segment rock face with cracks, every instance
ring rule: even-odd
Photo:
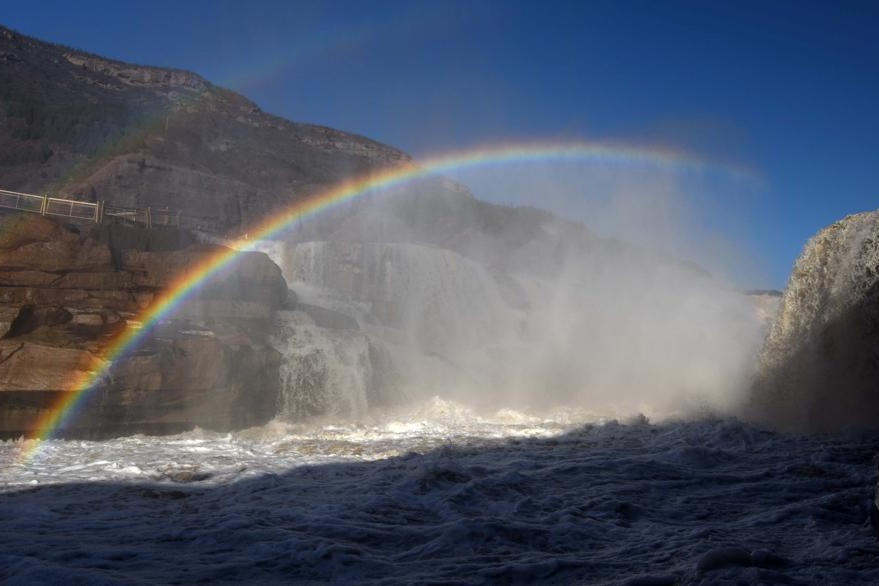
[[[179,279],[219,251],[218,246],[198,244],[184,232],[176,230],[145,230],[123,226],[66,226],[41,216],[28,214],[0,216],[0,437],[32,435],[38,422],[93,373],[104,371],[93,389],[84,395],[76,413],[61,431],[62,435],[94,437],[136,433],[167,433],[198,426],[221,430],[261,424],[277,412],[279,355],[265,340],[272,314],[285,303],[287,289],[279,268],[262,253],[245,253],[230,268],[208,281],[170,316],[145,333],[137,345],[108,364],[113,341],[140,326],[141,315]]]
[[[793,270],[775,321],[764,344],[760,359],[760,369],[752,394],[750,407],[753,417],[783,428],[807,431],[833,431],[848,428],[879,429],[879,279],[879,211],[849,216],[822,230],[807,243]]]

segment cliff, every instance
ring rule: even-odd
[[[138,318],[172,282],[216,252],[216,246],[197,244],[182,231],[144,230],[122,226],[86,227],[65,226],[36,214],[0,216],[0,438],[29,434],[37,420],[62,399],[75,379],[102,366],[109,341],[130,328],[139,328]],[[279,269],[263,253],[245,253],[232,269],[209,281],[174,314],[150,331],[134,351],[117,358],[95,390],[88,397],[65,435],[94,437],[136,433],[165,433],[198,426],[221,430],[263,423],[277,412],[279,354],[265,342],[273,312],[284,304],[287,290]]]
[[[213,85],[197,75],[183,71],[127,64],[33,39],[0,26],[0,187],[32,193],[46,192],[130,207],[164,207],[182,210],[200,230],[217,234],[239,233],[297,199],[327,188],[340,180],[386,166],[411,164],[409,157],[400,151],[365,138],[320,126],[294,123],[265,113],[243,96]]]
[[[850,428],[879,429],[879,245],[879,211],[849,216],[822,230],[807,243],[793,270],[774,322],[761,352],[759,373],[752,392],[749,414],[756,419],[788,429],[829,431]]]
[[[194,229],[217,236],[238,235],[300,199],[362,174],[389,167],[415,165],[406,153],[366,138],[325,127],[292,122],[263,112],[245,97],[214,85],[187,71],[128,64],[30,38],[0,26],[0,188],[39,194],[46,193],[130,208],[167,208],[181,211]],[[429,178],[406,186],[404,192],[384,198],[362,198],[335,214],[327,213],[305,223],[298,240],[408,241],[448,248],[489,263],[499,262],[509,251],[540,242],[529,254],[558,259],[558,249],[591,245],[595,240],[585,228],[562,222],[537,209],[503,207],[476,200],[466,187],[443,178]],[[552,236],[542,228],[552,223]]]
[[[217,86],[190,72],[125,63],[33,39],[0,26],[0,188],[96,201],[128,208],[167,208],[181,211],[191,228],[219,237],[241,234],[306,196],[319,193],[344,180],[386,167],[415,165],[411,158],[401,151],[366,138],[328,128],[292,122],[263,112],[247,98]],[[476,200],[465,186],[437,176],[406,185],[404,190],[368,197],[304,222],[293,238],[300,241],[325,240],[420,243],[449,249],[492,265],[510,263],[510,251],[519,251],[516,262],[555,265],[569,253],[602,246],[612,253],[618,244],[601,242],[582,226],[561,221],[538,209],[499,206]]]

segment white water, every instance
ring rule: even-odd
[[[414,244],[307,242],[293,245],[281,261],[287,279],[298,292],[303,284],[351,304],[361,304],[378,323],[401,330],[405,338],[423,350],[444,355],[456,355],[462,349],[470,349],[490,342],[500,336],[506,337],[514,332],[515,313],[508,308],[494,281],[482,266],[452,251]]]
[[[276,422],[228,435],[197,430],[170,437],[137,436],[101,442],[53,441],[41,445],[31,463],[20,462],[26,442],[0,443],[0,580],[13,584],[230,583],[484,584],[879,583],[875,540],[865,522],[879,440],[779,435],[725,419],[683,422],[668,418],[682,395],[694,404],[728,405],[759,328],[748,301],[703,279],[692,285],[686,275],[644,262],[618,272],[614,263],[596,261],[590,269],[604,280],[585,282],[577,271],[553,282],[536,275],[507,275],[501,287],[488,270],[454,253],[410,245],[338,246],[305,244],[297,248],[296,275],[287,275],[302,300],[348,316],[357,326],[320,326],[304,311],[280,312],[272,342],[283,354],[284,399]],[[661,425],[623,416],[643,408],[654,406],[666,419]],[[578,410],[571,405],[590,405],[601,412]]]
[[[52,441],[41,446],[31,464],[17,463],[21,442],[0,443],[0,553],[0,580],[12,584],[242,582],[407,584],[414,583],[633,583],[650,584],[738,582],[868,584],[879,582],[876,541],[863,522],[873,479],[872,457],[879,442],[787,436],[761,431],[731,420],[651,425],[640,419],[621,424],[583,412],[561,411],[540,418],[505,409],[483,418],[455,403],[434,399],[407,411],[376,413],[355,423],[272,424],[228,435],[197,431],[169,437],[131,437],[102,442]]]
[[[627,413],[638,411],[656,417],[702,409],[728,410],[736,406],[761,339],[763,323],[755,317],[754,301],[683,265],[623,248],[609,252],[600,248],[569,262],[562,258],[555,268],[542,266],[510,272],[482,265],[453,251],[406,243],[305,242],[272,251],[300,300],[347,315],[360,326],[357,334],[326,333],[332,339],[320,353],[322,364],[333,358],[342,366],[358,362],[341,351],[340,340],[364,340],[388,351],[392,396],[423,398],[435,394],[476,405],[528,408],[550,404],[582,405]],[[281,339],[309,337],[308,350],[313,357],[320,332],[294,328]],[[349,385],[344,404],[350,404],[363,384]],[[292,346],[282,340],[274,346],[286,354]]]
[[[359,332],[333,331],[318,327],[302,312],[281,312],[272,337],[273,346],[282,353],[283,359],[280,369],[280,382],[282,390],[282,403],[279,410],[281,420],[294,421],[311,415],[356,416],[366,414],[369,404],[370,379],[372,375],[372,366],[369,355],[369,340]]]

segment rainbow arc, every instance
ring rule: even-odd
[[[750,176],[747,170],[714,166],[684,153],[651,149],[628,148],[597,143],[531,143],[467,150],[438,156],[419,162],[418,166],[407,164],[344,181],[319,194],[298,200],[283,212],[254,229],[250,229],[248,234],[230,243],[229,247],[210,256],[178,277],[137,319],[141,327],[128,327],[106,347],[99,368],[74,376],[59,402],[36,423],[32,435],[36,441],[26,442],[20,459],[25,462],[32,460],[38,452],[42,441],[52,438],[76,416],[77,409],[95,388],[114,362],[138,346],[158,322],[167,319],[209,279],[234,261],[242,251],[252,250],[256,241],[276,239],[298,221],[365,195],[392,188],[405,187],[407,183],[426,177],[479,168],[536,162],[576,162],[627,167],[701,171],[719,170],[735,176]]]

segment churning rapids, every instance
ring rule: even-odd
[[[30,464],[15,463],[23,442],[2,443],[0,576],[7,583],[279,583],[607,583],[652,584],[740,582],[866,584],[879,582],[875,540],[864,521],[873,477],[872,456],[879,448],[876,441],[784,435],[758,430],[732,419],[652,424],[641,418],[616,423],[565,410],[540,418],[507,409],[485,418],[447,400],[431,399],[413,411],[376,414],[356,424],[324,423],[301,425],[278,423],[227,435],[197,431],[169,437],[132,437],[100,442],[55,440],[44,444]]]
[[[520,270],[514,262],[501,274],[453,252],[414,245],[365,245],[309,243],[286,250],[285,276],[299,296],[298,309],[280,312],[272,340],[285,360],[280,373],[284,399],[275,422],[227,435],[200,430],[169,437],[135,436],[100,442],[51,440],[39,446],[30,462],[20,458],[33,447],[23,440],[0,443],[0,579],[13,584],[217,583],[500,584],[879,583],[876,542],[867,520],[877,438],[800,436],[764,431],[733,419],[703,415],[725,412],[762,335],[752,301],[682,267],[618,250],[584,255],[577,269]]]

